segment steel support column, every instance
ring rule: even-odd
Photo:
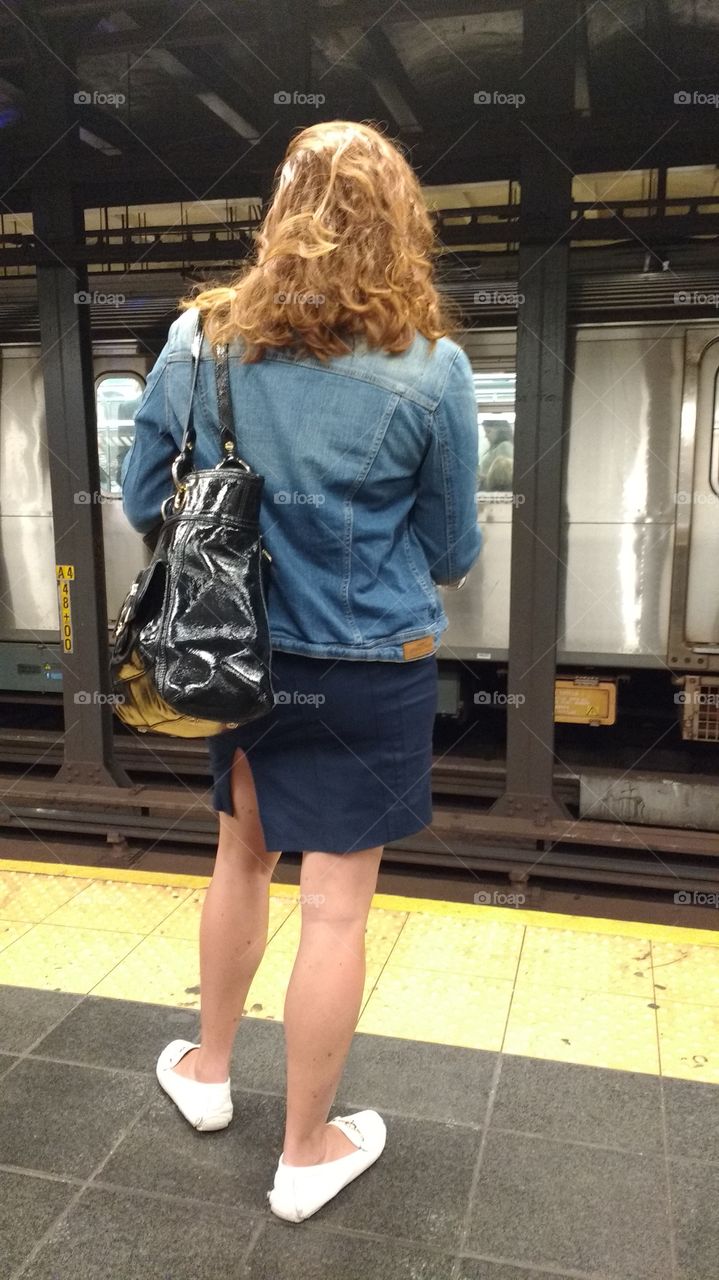
[[[33,172],[33,216],[35,233],[52,253],[51,263],[36,268],[47,433],[57,570],[64,595],[65,625],[61,629],[64,718],[64,762],[57,776],[62,782],[131,785],[128,777],[113,759],[113,713],[109,702],[108,627],[89,305],[81,297],[87,294],[87,270],[73,262],[73,249],[82,239],[82,211],[75,202],[72,184],[73,93],[78,85],[55,57],[42,62],[39,92],[34,97],[38,152],[44,156]]]
[[[308,101],[308,95],[328,92],[323,81],[313,82],[312,32],[316,22],[317,0],[274,0],[273,5],[255,5],[258,21],[259,55],[270,72],[270,81],[264,83],[273,96],[273,125],[267,135],[271,145],[267,153],[258,148],[259,177],[264,212],[270,199],[278,160],[292,137],[302,129],[326,117],[324,112]]]
[[[567,812],[554,795],[554,698],[561,557],[561,494],[567,372],[568,231],[571,217],[572,175],[554,140],[562,131],[550,126],[573,108],[575,58],[572,22],[577,13],[574,3],[541,1],[524,7],[524,73],[517,88],[526,98],[526,136],[521,165],[521,183],[516,417],[514,459],[515,502],[512,526],[510,630],[508,693],[506,790],[493,807],[493,813],[532,819],[539,825]]]

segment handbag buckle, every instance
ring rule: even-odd
[[[234,442],[230,441],[226,441],[224,445],[225,455],[217,465],[217,469],[223,468],[229,465],[237,466],[247,473],[251,473],[252,469],[247,462],[236,454]]]
[[[173,483],[176,490],[185,487],[183,483],[185,475],[188,469],[184,453],[180,453],[173,462],[171,472]]]
[[[185,479],[186,472],[191,469],[188,465],[183,451],[177,456],[172,465],[172,478],[175,488],[175,492],[172,498],[172,509],[176,511],[180,510],[184,503],[186,494],[187,486]]]

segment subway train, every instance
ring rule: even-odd
[[[685,739],[719,740],[719,654],[719,592],[715,570],[719,542],[719,319],[688,305],[669,311],[656,296],[652,307],[626,306],[627,278],[608,288],[606,277],[603,300],[594,296],[591,314],[575,299],[570,313],[569,408],[563,455],[558,721],[613,724],[618,684],[640,670],[669,670],[692,695],[667,695],[677,706]],[[31,279],[4,282],[0,330],[0,691],[39,693],[60,690],[58,601],[39,340]],[[477,467],[477,512],[484,534],[484,549],[462,590],[443,592],[450,624],[442,642],[440,713],[458,715],[477,670],[500,672],[508,657],[512,518],[522,496],[512,469],[515,399],[516,317],[500,305],[486,306],[492,290],[477,292],[476,274],[457,269],[446,285],[471,317],[460,338],[473,365],[480,427]],[[121,304],[102,305],[103,293],[93,292],[94,371],[109,621],[112,626],[129,583],[149,552],[123,517],[119,479],[123,458],[132,441],[134,408],[187,280],[168,272],[127,277]],[[665,303],[676,302],[676,282],[665,282]]]

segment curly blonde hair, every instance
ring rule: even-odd
[[[219,285],[182,300],[181,307],[200,307],[210,343],[223,344],[238,338],[244,342],[246,362],[260,361],[268,348],[292,347],[323,360],[349,352],[348,335],[362,335],[368,346],[395,353],[407,349],[418,331],[432,343],[455,329],[454,317],[435,287],[433,259],[437,251],[433,227],[416,176],[396,145],[370,124],[337,120],[308,126],[292,139],[276,176],[274,195],[257,237],[255,260],[245,265],[229,285]]]

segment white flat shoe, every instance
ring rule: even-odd
[[[280,1156],[272,1190],[267,1193],[271,1210],[277,1216],[289,1222],[298,1223],[315,1213],[349,1183],[371,1166],[381,1156],[386,1140],[386,1127],[378,1112],[367,1110],[349,1116],[337,1117],[329,1122],[342,1130],[358,1149],[336,1160],[309,1166],[287,1166]]]
[[[233,1113],[229,1077],[225,1082],[211,1083],[198,1082],[179,1075],[173,1069],[189,1050],[200,1046],[187,1040],[177,1039],[168,1044],[158,1058],[156,1069],[157,1078],[161,1086],[172,1099],[180,1111],[193,1127],[201,1131],[212,1131],[222,1129],[230,1123]]]

